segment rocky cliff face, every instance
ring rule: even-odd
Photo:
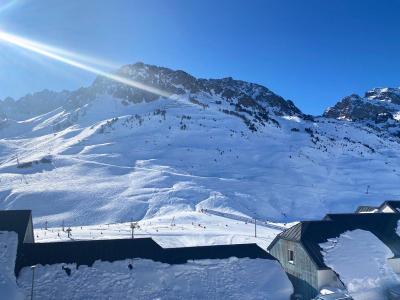
[[[115,73],[119,75],[140,82],[167,92],[171,94],[194,96],[194,95],[212,98],[218,97],[229,103],[234,103],[246,107],[256,106],[258,105],[264,108],[273,108],[275,112],[281,115],[302,115],[301,111],[296,107],[292,101],[286,100],[275,94],[267,88],[257,84],[232,79],[231,77],[220,79],[198,79],[183,71],[179,70],[175,71],[170,69],[141,63],[137,63],[132,65],[126,65]],[[147,92],[141,92],[134,88],[100,77],[93,83],[93,88],[100,92],[105,92],[119,98],[133,102],[152,101],[158,98],[158,96]]]
[[[301,117],[305,115],[296,107],[292,101],[284,99],[263,86],[230,78],[216,79],[198,79],[183,71],[179,70],[176,71],[166,68],[143,64],[142,62],[122,67],[116,74],[161,90],[169,94],[187,98],[188,102],[198,105],[204,108],[212,106],[229,115],[241,118],[251,130],[256,131],[259,125],[263,126],[266,123],[273,123],[279,127],[279,122],[274,119],[273,116],[296,116]],[[97,93],[111,95],[115,98],[120,99],[126,104],[133,103],[151,102],[160,99],[158,95],[148,92],[139,90],[123,84],[115,82],[105,78],[99,77],[94,83],[92,87]]]
[[[141,63],[124,66],[116,71],[116,75],[138,82],[157,89],[182,101],[205,108],[212,107],[230,116],[240,118],[253,132],[267,123],[271,123],[280,126],[275,116],[292,116],[303,117],[304,115],[290,100],[286,100],[263,86],[230,78],[216,79],[198,79],[183,71],[170,69]],[[0,102],[0,117],[21,120],[49,112],[59,107],[70,110],[79,109],[94,100],[96,96],[109,95],[126,105],[152,102],[160,99],[159,95],[145,91],[99,76],[90,87],[71,92],[64,92],[58,93],[45,90],[22,98],[17,101],[10,99]]]
[[[355,122],[361,122],[370,127],[375,129],[380,132],[385,131],[392,135],[399,136],[400,128],[400,88],[376,88],[369,91],[367,91],[363,97],[354,94],[344,98],[334,106],[329,108],[324,112],[323,116],[327,118],[333,118],[339,120],[343,120]]]

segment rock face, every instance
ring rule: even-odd
[[[217,105],[221,111],[227,114],[241,118],[254,132],[259,124],[273,123],[279,127],[279,124],[270,114],[281,116],[295,116],[302,117],[303,113],[296,107],[292,101],[284,99],[263,86],[256,84],[232,79],[231,77],[220,79],[198,79],[183,71],[179,70],[175,71],[170,69],[141,63],[137,63],[132,65],[126,65],[116,72],[117,75],[139,82],[166,92],[172,95],[186,96],[192,104],[196,104],[205,108],[210,106]],[[150,102],[159,99],[158,95],[143,91],[137,89],[99,76],[95,81],[92,87],[96,92],[111,95],[116,98],[123,100],[125,104],[134,103]]]
[[[231,77],[220,79],[198,79],[183,71],[179,70],[175,71],[167,68],[139,63],[124,66],[116,72],[116,74],[148,85],[154,87],[172,94],[182,95],[187,94],[191,96],[195,95],[199,96],[218,97],[230,103],[234,103],[244,107],[255,107],[258,105],[265,108],[269,107],[274,109],[278,113],[282,115],[302,115],[301,111],[296,107],[292,101],[286,100],[275,94],[267,88],[257,84],[232,79]],[[118,98],[133,102],[151,101],[156,100],[158,96],[147,92],[143,92],[123,84],[117,83],[103,77],[99,77],[94,81],[93,88],[97,91],[110,94]]]
[[[170,69],[142,63],[137,63],[130,65],[126,65],[117,70],[115,74],[120,76],[162,91],[167,94],[185,98],[188,103],[199,105],[204,108],[214,106],[219,110],[228,115],[240,118],[253,131],[257,131],[258,126],[263,126],[267,123],[272,123],[279,127],[279,123],[273,116],[291,116],[304,117],[303,113],[296,107],[292,101],[284,99],[263,86],[230,78],[216,79],[198,79],[183,71]],[[49,112],[59,107],[71,110],[80,108],[89,103],[100,95],[108,95],[121,100],[125,105],[151,102],[160,99],[159,95],[145,91],[99,76],[90,87],[71,92],[56,93],[47,90],[24,97],[17,101],[10,98],[0,102],[0,117],[4,119],[8,118],[21,120]]]
[[[376,88],[369,91],[367,91],[363,97],[355,94],[344,98],[334,106],[329,108],[324,112],[323,116],[327,118],[333,118],[339,120],[343,120],[356,122],[360,122],[379,131],[385,131],[392,135],[398,136],[400,131],[400,88]]]
[[[0,101],[0,118],[13,118],[17,116],[22,119],[31,117],[46,113],[55,109],[59,107],[63,104],[70,94],[70,92],[64,91],[59,93],[47,90],[43,90],[43,91],[27,95],[23,97],[17,101],[12,98],[7,98],[3,101]]]

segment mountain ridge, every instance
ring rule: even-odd
[[[290,101],[284,99],[262,86],[228,78],[214,80],[198,79],[184,72],[139,63],[121,68],[118,74],[172,93],[173,97],[165,98],[98,77],[91,86],[68,92],[50,108],[45,105],[53,93],[48,91],[42,95],[51,95],[31,112],[25,109],[11,111],[0,123],[0,209],[33,208],[35,226],[48,222],[59,225],[62,220],[74,224],[90,224],[127,221],[203,208],[216,209],[274,221],[288,221],[317,218],[328,212],[348,212],[360,204],[373,204],[387,198],[398,198],[396,184],[399,179],[400,145],[396,136],[357,121],[346,121],[331,117],[313,117],[304,114]],[[33,97],[27,97],[22,103],[28,108]]]

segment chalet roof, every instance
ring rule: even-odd
[[[256,244],[244,244],[222,245],[203,246],[174,248],[163,248],[151,238],[137,238],[135,239],[95,240],[83,241],[74,241],[43,243],[27,243],[23,244],[21,254],[16,262],[15,273],[17,276],[22,268],[37,264],[48,265],[63,263],[76,263],[77,266],[84,265],[92,266],[94,262],[99,260],[111,262],[137,258],[146,259],[171,264],[184,264],[191,260],[214,259],[227,259],[233,257],[244,258],[276,260],[274,257],[261,248]]]
[[[379,207],[381,208],[386,205],[387,205],[393,209],[394,211],[399,212],[400,212],[400,201],[394,200],[391,200],[383,202],[381,206]]]
[[[300,240],[302,236],[302,229],[305,227],[306,223],[307,222],[300,222],[295,225],[287,229],[278,235],[278,236],[287,240],[296,241],[300,241]]]
[[[356,213],[361,213],[376,212],[379,208],[380,207],[370,206],[360,206],[356,209]]]
[[[318,245],[325,242],[329,239],[339,237],[343,232],[359,229],[371,232],[391,249],[395,256],[400,256],[400,238],[396,233],[397,224],[400,218],[400,214],[392,214],[377,213],[373,214],[327,214],[324,219],[320,221],[307,221],[299,223],[279,234],[274,240],[268,248],[269,251],[279,239],[285,239],[301,243],[311,258],[319,268],[323,269],[327,267],[324,262],[322,254],[322,248]]]
[[[27,228],[31,218],[31,210],[2,210],[0,213],[0,231],[13,231],[18,234],[18,238],[19,244],[23,242]]]

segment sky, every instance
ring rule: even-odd
[[[361,94],[374,87],[400,87],[400,17],[400,0],[333,0],[329,1],[313,0],[201,0],[116,0],[110,1],[88,0],[0,0],[0,30],[5,31],[104,61],[104,70],[111,70],[121,65],[139,61],[185,71],[197,77],[208,78],[230,77],[261,84],[287,99],[291,99],[303,112],[318,115],[343,97],[353,93]],[[53,90],[74,89],[91,84],[95,76],[89,73],[16,47],[0,43],[0,100],[9,96],[17,98],[29,93],[47,89]]]

